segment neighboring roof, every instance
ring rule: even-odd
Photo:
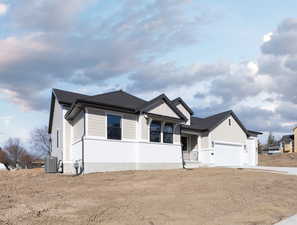
[[[294,140],[294,135],[285,135],[281,138],[281,142],[288,143],[289,143]]]
[[[148,112],[148,110],[155,106],[155,105],[163,102],[167,103],[168,106],[182,119],[186,121],[187,121],[187,119],[184,114],[180,112],[180,111],[169,99],[165,94],[162,94],[158,96],[150,101],[147,102],[139,108],[138,107],[138,111],[143,112]]]
[[[242,129],[247,135],[248,136],[252,136],[251,133],[256,134],[262,134],[262,133],[254,131],[248,131],[235,114],[232,110],[228,110],[230,111],[227,111],[210,116],[205,118],[191,117],[191,125],[183,125],[183,128],[192,130],[196,130],[202,132],[207,131],[209,132],[215,128],[220,124],[227,118],[231,115],[236,121]]]
[[[251,130],[248,130],[248,134],[249,132],[250,136],[254,136],[261,135],[264,133],[260,132]]]
[[[175,99],[171,102],[176,106],[180,103],[181,105],[182,103],[182,105],[190,114],[191,115],[195,114],[194,113],[190,107],[184,102],[182,98],[179,97]]]

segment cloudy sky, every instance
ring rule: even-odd
[[[0,144],[10,136],[27,139],[32,128],[47,124],[51,89],[58,88],[90,94],[95,94],[118,89],[123,89],[146,99],[150,99],[161,93],[166,93],[171,99],[180,96],[194,109],[196,115],[201,117],[227,110],[233,109],[247,128],[267,132],[271,131],[278,135],[289,133],[297,123],[297,0],[288,0],[284,2],[276,0],[251,0],[247,1],[215,0],[208,1],[180,0],[60,0],[0,0]]]

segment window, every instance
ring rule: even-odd
[[[121,140],[121,118],[120,116],[112,115],[107,115],[107,138],[110,139]]]
[[[231,126],[231,119],[229,119],[229,126]]]
[[[165,123],[163,130],[163,143],[173,143],[173,124],[169,123]]]
[[[150,141],[153,142],[160,142],[161,140],[161,122],[157,121],[152,121],[150,127]]]
[[[57,148],[59,148],[59,130],[57,130],[56,136],[56,140]]]

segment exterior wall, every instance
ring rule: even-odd
[[[180,125],[176,125],[174,129],[173,143],[176,144],[180,144]]]
[[[188,120],[187,119],[186,125],[190,125],[191,123],[191,117],[190,113],[186,110],[182,104],[179,104],[175,106],[177,106],[177,107],[183,114]]]
[[[73,136],[72,141],[74,142],[78,141],[82,138],[84,131],[84,113],[85,112],[81,111],[74,120],[72,124],[73,126]]]
[[[247,139],[247,135],[245,133],[241,128],[237,122],[236,122],[232,116],[230,116],[211,132],[211,141],[216,141],[229,142],[245,144]],[[231,119],[231,126],[229,126],[229,119]]]
[[[58,158],[58,160],[62,160],[63,158],[63,151],[62,153],[63,145],[63,116],[62,107],[55,98],[54,112],[53,115],[52,130],[51,134],[52,144],[52,150],[51,155]],[[57,129],[59,132],[59,145],[57,148]]]
[[[163,103],[159,105],[149,111],[149,113],[150,113],[166,116],[175,118],[179,118],[179,116],[165,103]]]
[[[250,137],[249,139],[248,137],[247,144],[248,157],[247,162],[248,160],[248,165],[254,166],[258,165],[258,138],[254,137]]]
[[[294,133],[294,152],[297,152],[297,127],[296,128],[295,127],[293,131]]]
[[[106,131],[107,133],[106,122],[106,118],[105,113],[103,110],[95,109],[88,108],[87,113],[88,111],[88,127],[87,134],[90,136],[96,136],[105,137],[107,136]]]
[[[137,136],[136,137],[137,127],[137,117],[136,115],[124,114],[122,123],[123,127],[123,138],[126,139],[131,140],[135,140]]]
[[[73,164],[72,161],[71,154],[72,136],[72,126],[64,117],[65,114],[67,113],[68,109],[64,107],[63,110],[63,128],[64,132],[63,147],[63,169],[64,173],[68,173],[66,174],[72,173]]]
[[[140,117],[141,134],[141,140],[148,141],[149,137],[148,136],[149,126],[148,121],[142,114]]]
[[[208,136],[201,136],[201,148],[205,149],[203,148],[209,148],[209,140]]]
[[[104,138],[107,139],[107,114],[113,114],[118,115],[122,117],[122,138],[128,140],[135,140],[137,136],[137,126],[138,116],[136,115],[126,113],[122,113],[111,111],[107,111],[105,110],[88,108],[87,113],[88,122],[86,123],[88,124],[87,129],[87,136],[98,137]]]
[[[100,172],[110,171],[129,170],[159,169],[165,169],[182,168],[182,163],[180,145],[148,143],[142,142],[125,141],[107,140],[92,138],[85,138],[85,145],[84,157],[85,167],[85,173]],[[78,156],[76,158],[80,159],[79,152],[81,151],[77,150],[78,154],[73,154]]]
[[[140,170],[161,169],[171,169],[182,168],[182,159],[181,146],[179,145],[172,144],[152,143],[148,143],[140,142],[139,144],[138,142],[137,155],[137,160],[136,169]]]
[[[289,142],[291,143],[283,143],[283,150],[282,148],[283,152],[289,153],[293,152],[293,142]]]

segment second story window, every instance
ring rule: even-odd
[[[163,130],[163,143],[173,143],[173,124],[169,123],[165,123]]]
[[[153,142],[160,142],[161,140],[161,122],[159,121],[152,121],[150,127],[150,141]]]
[[[121,140],[121,117],[116,115],[107,115],[107,138],[110,139]]]

